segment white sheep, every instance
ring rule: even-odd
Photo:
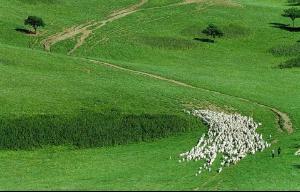
[[[189,151],[180,155],[183,158],[182,161],[187,160],[187,161],[204,159],[206,162],[203,166],[204,169],[211,171],[211,167],[216,158],[218,153],[223,154],[223,160],[221,163],[221,168],[219,168],[218,172],[221,172],[223,166],[227,166],[238,163],[241,159],[245,158],[247,154],[254,154],[258,151],[262,151],[266,148],[272,146],[265,141],[264,141],[262,135],[256,133],[256,130],[262,123],[256,124],[253,119],[249,117],[245,117],[238,114],[234,114],[230,115],[220,112],[216,112],[205,110],[195,110],[190,114],[192,114],[203,119],[203,120],[209,127],[208,134],[203,134],[198,143],[198,144]],[[200,167],[200,171],[203,169]]]

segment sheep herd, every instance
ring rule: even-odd
[[[221,163],[218,172],[220,173],[223,169],[224,166],[229,166],[238,163],[241,159],[245,158],[247,154],[254,154],[258,151],[262,151],[272,145],[263,140],[262,135],[257,133],[256,129],[262,124],[254,122],[253,118],[242,116],[238,114],[234,114],[230,115],[222,112],[216,112],[208,110],[195,110],[189,113],[202,119],[209,127],[208,134],[203,134],[198,143],[198,144],[189,151],[180,155],[182,159],[179,162],[196,160],[194,161],[202,160],[206,161],[203,166],[199,168],[199,170],[196,176],[200,174],[206,170],[210,172],[213,162],[217,159],[217,155],[220,154],[222,155]]]

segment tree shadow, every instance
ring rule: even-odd
[[[291,32],[300,32],[300,27],[291,27],[290,25],[286,24],[279,23],[273,22],[272,23],[268,23],[274,28],[277,28],[283,30]]]
[[[25,34],[36,34],[34,32],[27,29],[21,28],[15,28],[15,31]]]
[[[194,38],[194,40],[203,42],[208,43],[214,43],[215,41],[210,39],[204,38]]]

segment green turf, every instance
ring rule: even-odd
[[[295,167],[298,163],[298,158],[292,155],[290,150],[285,149],[282,157],[274,159],[270,158],[270,151],[253,156],[249,156],[240,163],[227,169],[220,175],[216,174],[216,169],[211,173],[206,173],[199,177],[194,176],[195,171],[200,163],[178,163],[178,154],[192,146],[197,140],[200,132],[191,132],[191,133],[151,143],[143,143],[112,148],[93,149],[81,150],[74,150],[65,147],[55,148],[50,148],[42,150],[26,152],[1,152],[0,156],[1,162],[1,189],[48,189],[107,190],[176,190],[209,189],[254,190],[263,189],[267,190],[278,189],[284,190],[289,189],[299,189],[299,170]]]
[[[60,31],[67,27],[81,24],[91,20],[101,20],[111,12],[138,2],[137,0],[116,1],[94,0],[89,1],[53,0],[44,1],[38,0],[0,0],[0,87],[0,115],[2,124],[0,148],[10,148],[21,149],[20,145],[25,146],[43,148],[30,151],[17,151],[1,150],[0,155],[1,162],[0,189],[55,189],[150,190],[190,190],[194,189],[225,190],[283,190],[300,189],[300,159],[293,155],[299,147],[300,107],[299,68],[280,69],[279,65],[298,56],[298,33],[286,31],[275,27],[275,23],[289,24],[290,20],[280,16],[283,9],[288,7],[285,0],[234,0],[239,6],[224,3],[214,4],[207,3],[176,6],[167,6],[181,1],[173,0],[150,0],[140,11],[109,24],[93,33],[80,48],[70,56],[65,55],[73,48],[76,39],[70,39],[59,43],[54,46],[51,53],[44,52],[40,41],[50,35]],[[264,125],[258,130],[268,141],[277,141],[272,147],[264,152],[249,156],[237,165],[226,169],[219,176],[214,172],[210,174],[206,173],[198,178],[194,176],[199,163],[178,164],[178,155],[191,148],[206,129],[201,123],[191,126],[187,125],[196,121],[182,111],[189,106],[217,106],[231,112],[235,111],[253,117]],[[279,131],[274,114],[265,108],[228,96],[216,94],[202,89],[193,89],[89,62],[80,58],[91,58],[108,62],[128,68],[160,75],[199,87],[247,99],[277,108],[290,116],[294,126],[294,133],[290,135]],[[105,145],[132,143],[132,144],[113,147],[78,149],[73,147],[103,147],[102,138],[89,133],[85,127],[93,127],[93,122],[97,128],[117,127],[119,138],[126,138],[124,143],[110,143]],[[29,15],[41,16],[47,24],[38,37],[28,36],[14,30],[16,28],[23,28],[23,20]],[[218,25],[225,33],[224,37],[216,40],[215,44],[206,43],[195,39],[207,38],[200,33],[210,22]],[[147,134],[155,133],[165,125],[172,130],[166,134],[162,132],[150,139],[142,139],[145,135],[131,136],[136,128],[144,127]],[[282,157],[270,159],[270,151],[279,146],[283,149]],[[114,115],[126,119],[122,121],[113,119]],[[119,127],[130,128],[121,133]],[[88,137],[84,145],[77,143]],[[3,144],[19,143],[14,147]],[[149,142],[136,142],[153,140]]]

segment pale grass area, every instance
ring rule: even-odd
[[[238,3],[231,0],[184,0],[183,4],[201,3],[210,4],[225,6],[232,7],[240,7],[242,6]]]

